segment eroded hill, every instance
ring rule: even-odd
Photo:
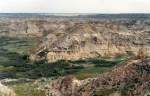
[[[139,52],[145,52],[142,54],[149,55],[150,53],[150,29],[149,24],[146,23],[146,21],[139,20],[126,20],[128,21],[122,20],[115,21],[111,20],[100,20],[98,21],[59,21],[51,24],[50,23],[48,28],[52,29],[50,30],[52,31],[48,31],[39,45],[35,47],[34,51],[31,51],[30,59],[34,61],[37,61],[45,59],[49,61],[47,62],[52,62],[63,59],[68,60],[74,60],[92,58],[103,56],[103,57],[120,55],[121,54],[135,55]]]
[[[148,58],[142,59],[134,58],[133,58],[129,60],[121,64],[116,66],[110,71],[100,75],[94,78],[90,78],[83,80],[79,80],[72,76],[62,77],[55,80],[49,82],[45,88],[44,90],[47,92],[47,96],[94,96],[117,96],[112,93],[116,91],[125,92],[124,95],[121,92],[119,96],[149,96],[150,84],[150,59]]]

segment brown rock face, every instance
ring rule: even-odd
[[[135,59],[129,60],[120,65],[114,67],[112,71],[105,73],[95,78],[91,78],[83,80],[78,80],[75,78],[71,76],[63,77],[56,79],[58,80],[50,81],[50,82],[46,87],[45,91],[47,92],[47,96],[92,96],[93,92],[97,90],[112,89],[119,89],[126,90],[127,94],[127,96],[145,96],[144,94],[148,91],[150,91],[150,58],[143,59],[143,60],[133,58]]]

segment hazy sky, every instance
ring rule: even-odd
[[[34,13],[32,12],[47,13],[134,13],[150,13],[150,0],[0,0],[0,12],[6,12],[4,13],[11,12],[27,12]]]

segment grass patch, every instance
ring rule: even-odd
[[[98,74],[101,74],[109,70],[110,70],[110,68],[104,67],[90,67],[92,68],[88,68],[82,69],[76,73],[74,75],[80,80],[87,79],[85,78],[90,78],[98,76]]]
[[[19,83],[21,84],[17,84],[13,86],[13,88],[15,91],[17,95],[15,96],[46,96],[44,92],[43,91],[38,89],[38,86],[32,83]]]

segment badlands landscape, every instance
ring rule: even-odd
[[[17,14],[0,14],[0,96],[149,96],[150,94],[150,14],[78,14],[72,15],[64,14],[66,15],[56,14]]]

